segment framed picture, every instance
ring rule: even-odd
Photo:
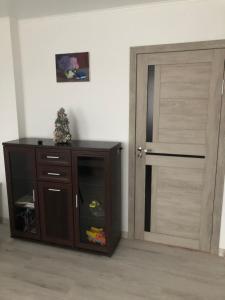
[[[56,76],[57,82],[79,82],[86,81],[84,82],[90,81],[89,70],[89,54],[88,52],[85,52],[81,53],[77,53],[57,54],[55,55],[56,65]]]

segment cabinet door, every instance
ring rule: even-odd
[[[33,148],[11,147],[7,146],[4,150],[5,156],[6,169],[7,183],[9,203],[10,219],[12,236],[25,237],[36,239],[39,239],[40,235],[39,224],[39,213],[38,203],[36,195],[36,185],[35,178],[36,174],[35,165],[35,152]]]
[[[107,251],[108,241],[108,226],[107,221],[109,221],[108,212],[109,207],[108,204],[107,186],[108,182],[106,172],[107,168],[106,167],[108,160],[107,155],[100,153],[95,154],[88,152],[73,152],[73,174],[75,182],[76,212],[76,245],[81,248],[91,249],[99,251]]]
[[[39,193],[41,224],[41,231],[43,240],[61,245],[73,246],[73,217],[72,198],[71,185],[67,184],[63,184],[46,182],[42,182],[38,184]]]

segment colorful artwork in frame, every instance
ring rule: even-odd
[[[57,82],[77,82],[90,81],[89,70],[89,54],[88,52],[84,52],[82,53],[74,53],[60,54],[56,54],[55,58],[56,62],[56,74]]]

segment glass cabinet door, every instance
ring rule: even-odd
[[[38,222],[37,204],[35,200],[36,196],[35,187],[35,154],[34,150],[30,149],[14,149],[12,148],[7,150],[8,156],[8,163],[11,181],[11,186],[10,191],[11,197],[11,207],[12,221],[13,230],[16,235],[26,235],[34,238],[39,235]]]
[[[86,248],[100,247],[105,247],[107,243],[106,224],[106,207],[107,203],[106,198],[105,177],[105,160],[104,156],[98,156],[94,157],[88,156],[77,156],[76,160],[77,180],[76,209],[77,207],[77,226],[79,231],[77,236],[79,245],[80,244],[86,245]]]

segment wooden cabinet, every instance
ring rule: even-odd
[[[72,192],[72,188],[70,184],[65,184],[49,182],[39,182],[38,185],[38,190],[40,210],[41,229],[43,241],[55,243],[60,245],[64,245],[73,246],[74,237],[73,218],[73,209]]]
[[[11,236],[34,239],[63,246],[96,251],[111,255],[120,238],[121,230],[121,147],[120,143],[106,142],[94,142],[74,141],[67,145],[55,145],[50,139],[43,139],[42,145],[38,145],[38,139],[23,139],[15,141],[4,143],[4,149],[10,216]]]

